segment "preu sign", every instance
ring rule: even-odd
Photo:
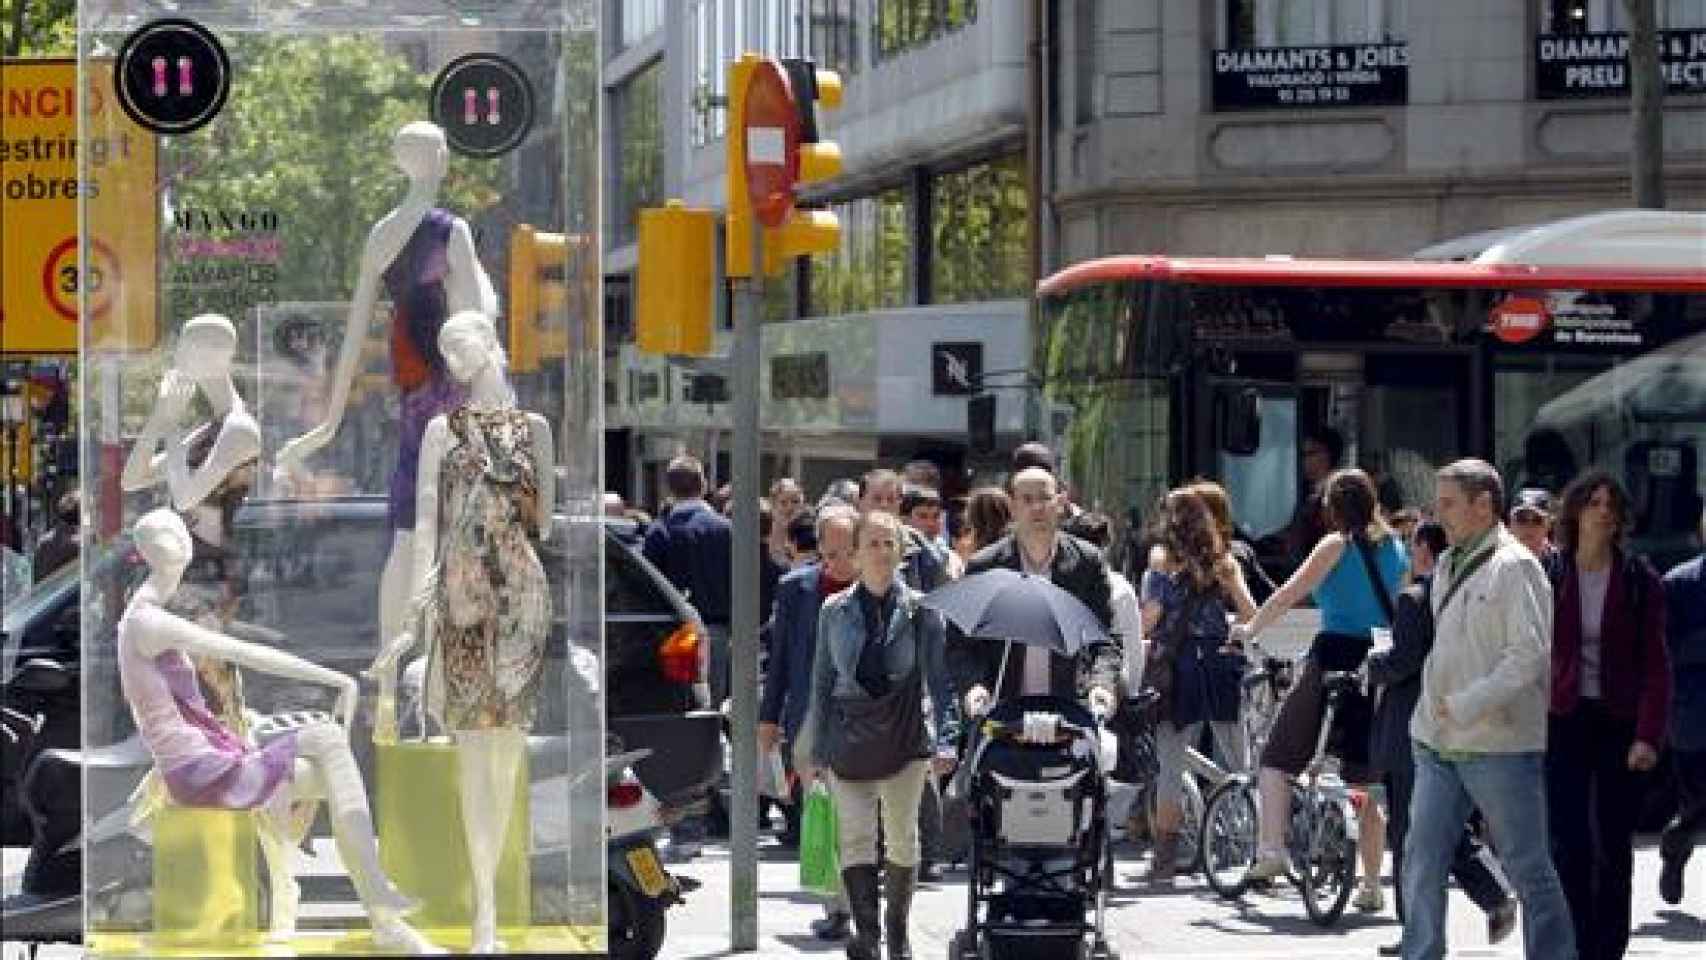
[[[1629,90],[1628,35],[1624,31],[1542,36],[1536,38],[1535,55],[1536,94],[1541,99],[1557,99],[1626,96]],[[1668,94],[1706,93],[1706,29],[1658,31],[1661,70]]]
[[[1286,107],[1353,106],[1403,104],[1408,100],[1408,44],[1387,44],[1337,45],[1229,49],[1215,51],[1213,61],[1213,102],[1216,110]]]

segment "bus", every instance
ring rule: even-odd
[[[1082,503],[1114,515],[1128,546],[1142,542],[1142,523],[1166,487],[1199,475],[1226,485],[1239,523],[1273,573],[1283,576],[1300,558],[1297,543],[1288,543],[1307,486],[1300,454],[1315,438],[1341,441],[1340,465],[1360,465],[1375,477],[1386,509],[1432,507],[1434,470],[1459,456],[1478,456],[1500,469],[1509,495],[1528,487],[1558,493],[1572,477],[1593,466],[1618,475],[1634,500],[1631,543],[1662,568],[1694,554],[1706,481],[1700,458],[1706,443],[1706,214],[1613,210],[1434,249],[1453,259],[1365,260],[1116,256],[1076,264],[1042,280],[1035,362],[1067,476]],[[1124,565],[1140,567],[1142,558],[1128,549]]]

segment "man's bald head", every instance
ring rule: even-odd
[[[1029,467],[1020,471],[1012,477],[1011,486],[1014,492],[1018,492],[1024,489],[1035,489],[1044,491],[1051,496],[1058,493],[1058,485],[1055,476],[1047,470],[1040,467]]]
[[[1058,529],[1060,500],[1056,478],[1049,471],[1036,467],[1023,469],[1011,479],[1011,486],[1016,528],[1018,532],[1044,536],[1051,535]]]

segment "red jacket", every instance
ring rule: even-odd
[[[1662,744],[1667,726],[1671,695],[1671,673],[1665,639],[1665,603],[1663,583],[1644,558],[1627,558],[1623,551],[1615,549],[1601,624],[1601,702],[1613,716],[1635,724],[1635,738],[1657,747]],[[1551,566],[1555,606],[1551,678],[1550,711],[1557,716],[1573,712],[1580,700],[1582,627],[1580,589],[1574,557],[1561,553]],[[1641,610],[1637,612],[1629,581],[1632,572],[1643,579]]]

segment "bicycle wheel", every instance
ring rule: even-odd
[[[1202,825],[1205,820],[1205,802],[1196,778],[1188,771],[1181,771],[1182,789],[1180,800],[1181,816],[1178,835],[1178,871],[1187,874],[1195,872],[1201,862],[1200,855],[1200,840]]]
[[[1357,861],[1356,842],[1351,837],[1343,805],[1312,793],[1310,797],[1310,834],[1307,845],[1307,859],[1299,865],[1299,884],[1309,916],[1317,924],[1324,927],[1333,925],[1343,913],[1356,883]]]
[[[1212,890],[1225,899],[1238,899],[1249,889],[1244,875],[1254,861],[1258,842],[1259,820],[1255,787],[1248,775],[1233,775],[1212,791],[1207,801],[1199,843],[1205,878]]]

